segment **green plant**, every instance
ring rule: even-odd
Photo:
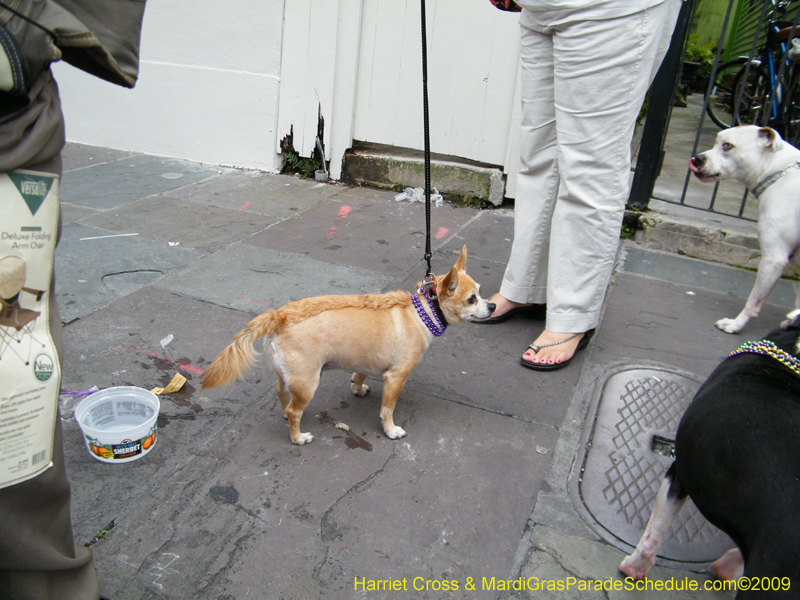
[[[282,139],[280,145],[284,158],[284,162],[281,171],[282,174],[297,174],[307,178],[314,178],[316,170],[321,169],[321,161],[313,158],[305,158],[300,156],[293,146],[293,127],[288,134]]]
[[[89,547],[106,537],[104,536],[109,532],[116,526],[115,519],[103,528],[88,542],[84,546]]]
[[[289,173],[298,174],[307,178],[314,178],[316,170],[321,169],[321,161],[311,158],[300,157],[296,152],[290,151],[284,151],[284,163],[281,172],[285,174]]]
[[[716,54],[716,47],[711,44],[697,44],[697,36],[690,36],[685,50],[684,61],[699,64],[697,75],[701,77],[707,77],[711,73]]]
[[[625,239],[634,239],[637,231],[643,229],[640,217],[645,211],[638,207],[630,205],[627,205],[624,214],[620,232],[620,238]]]
[[[484,209],[495,208],[489,201],[467,194],[461,195],[444,193],[443,196],[445,200],[457,207],[464,208],[471,208],[483,210]]]

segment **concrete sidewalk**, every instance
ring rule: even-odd
[[[522,369],[518,358],[545,323],[518,318],[496,326],[469,324],[451,327],[430,349],[400,396],[394,418],[409,434],[396,442],[383,436],[378,417],[381,381],[370,381],[371,395],[353,398],[347,373],[326,372],[302,423],[315,439],[305,447],[291,445],[268,369],[255,369],[246,382],[200,395],[203,370],[254,315],[293,299],[329,293],[362,293],[411,288],[424,276],[424,205],[395,202],[393,193],[204,165],[69,144],[61,190],[65,230],[57,255],[58,296],[65,327],[64,390],[77,391],[115,386],[164,387],[178,371],[189,380],[182,391],[162,397],[157,444],[145,458],[116,466],[98,462],[87,451],[73,413],[81,397],[65,394],[61,398],[67,468],[72,484],[75,537],[94,549],[103,595],[115,600],[166,599],[533,598],[729,598],[732,594],[623,591],[516,591],[511,580],[623,582],[616,568],[627,548],[612,511],[601,515],[583,487],[582,470],[614,432],[596,426],[615,377],[633,373],[642,380],[677,381],[686,389],[703,380],[729,351],[775,327],[792,304],[791,286],[782,282],[759,317],[738,336],[723,334],[712,325],[718,318],[739,313],[755,274],[623,242],[602,322],[588,348],[567,369],[545,374]],[[499,288],[512,240],[513,213],[502,209],[481,211],[447,205],[432,209],[435,274],[452,266],[463,244],[469,247],[468,269],[488,297]],[[663,581],[705,580],[702,555],[687,566],[673,562],[652,574]],[[648,518],[648,505],[619,526],[638,529],[636,518]]]

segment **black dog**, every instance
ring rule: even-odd
[[[624,559],[618,568],[625,574],[641,580],[654,564],[657,551],[672,522],[689,495],[707,520],[729,535],[738,546],[712,565],[715,574],[722,579],[738,578],[743,572],[750,578],[776,578],[767,584],[767,579],[753,586],[767,591],[743,590],[736,597],[786,597],[788,583],[795,590],[800,586],[800,362],[797,358],[800,332],[800,311],[794,311],[780,329],[771,332],[763,341],[746,343],[720,364],[701,387],[680,421],[675,446],[676,459],[669,469],[657,496],[652,516],[634,553]],[[791,597],[800,597],[800,592],[794,591]]]

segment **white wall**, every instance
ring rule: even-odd
[[[340,177],[342,157],[354,139],[419,150],[424,147],[423,132],[420,6],[419,0],[292,0],[286,4],[279,120],[279,130],[285,134],[293,127],[295,148],[305,157],[313,151],[319,113],[325,119],[324,143],[332,177]],[[519,15],[494,9],[487,0],[427,0],[426,11],[431,152],[502,166],[509,175],[518,171],[519,100],[517,91],[519,55]],[[506,194],[513,197],[515,177],[509,177]]]
[[[503,166],[505,162],[513,111],[517,104],[514,92],[519,68],[519,15],[498,10],[487,0],[426,0],[428,80],[431,152]],[[356,100],[355,139],[402,147],[422,149],[423,134],[420,2],[412,0],[386,2],[365,2]]]
[[[69,141],[230,166],[279,171],[282,159],[276,152],[284,0],[148,0],[145,12],[141,45],[139,81],[133,90],[124,89],[86,74],[64,63],[56,63],[53,68],[61,93]]]
[[[61,89],[69,141],[222,165],[278,172],[282,164],[278,142],[293,129],[295,147],[303,157],[312,155],[319,113],[325,120],[324,143],[332,177],[340,177],[343,153],[357,140],[422,149],[420,2],[413,0],[147,0],[142,33],[139,82],[131,91],[88,75],[63,62],[52,66]],[[495,10],[487,0],[427,0],[429,86],[432,152],[502,166],[509,175],[506,195],[514,197],[514,174],[518,168],[518,15]]]

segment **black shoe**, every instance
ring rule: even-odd
[[[537,320],[544,320],[546,313],[546,304],[532,304],[513,308],[498,317],[490,317],[487,319],[480,321],[475,321],[484,324],[494,324],[501,323],[515,316],[521,316]]]

